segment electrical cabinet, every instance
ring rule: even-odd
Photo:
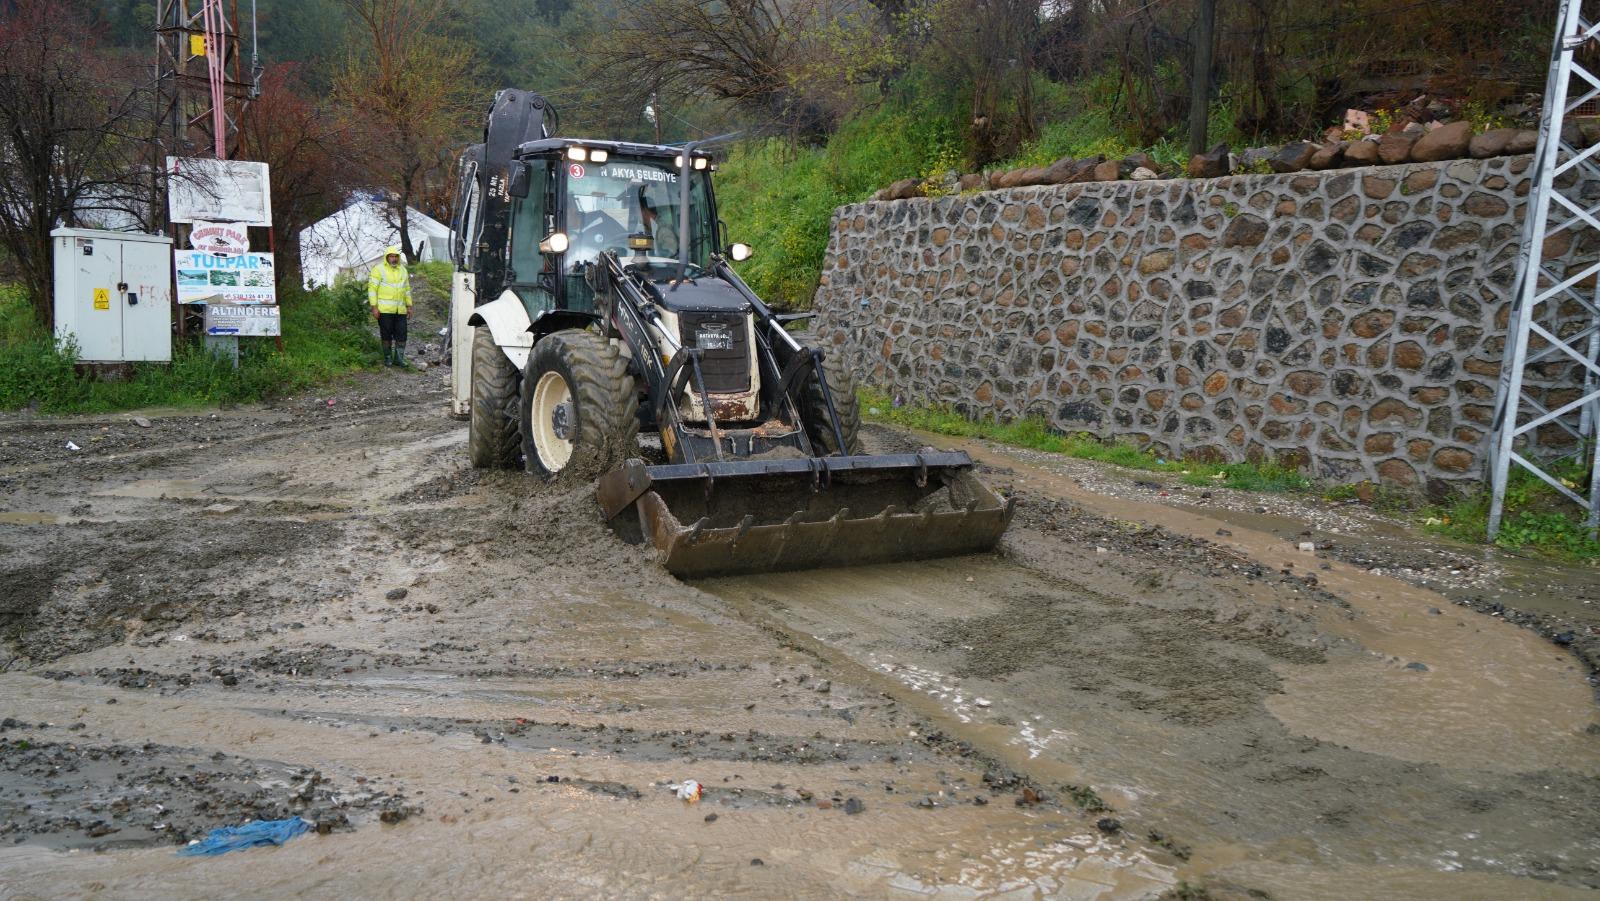
[[[169,237],[139,233],[70,228],[52,230],[54,285],[55,334],[58,340],[74,339],[80,362],[170,361],[172,344],[172,241]]]

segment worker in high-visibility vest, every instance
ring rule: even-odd
[[[402,368],[410,368],[405,356],[405,346],[407,338],[407,318],[412,301],[409,273],[403,263],[399,246],[386,248],[384,261],[372,267],[367,285],[369,305],[378,323],[384,354],[384,363]]]

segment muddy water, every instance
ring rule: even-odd
[[[1586,730],[1600,721],[1592,689],[1574,657],[1536,635],[1498,619],[1453,607],[1445,596],[1394,579],[1299,551],[1297,545],[1256,529],[1237,528],[1219,537],[1220,522],[1204,514],[1112,498],[1084,491],[1068,479],[979,446],[967,446],[975,457],[1009,465],[1018,484],[1071,500],[1106,516],[1151,523],[1234,550],[1269,567],[1308,570],[1357,612],[1351,617],[1326,608],[1318,623],[1328,633],[1354,641],[1369,653],[1360,659],[1333,661],[1313,672],[1285,670],[1285,694],[1268,702],[1274,713],[1302,733],[1410,760],[1526,771],[1561,765],[1588,775],[1600,775],[1600,746]],[[1417,678],[1393,679],[1394,666],[1411,667]]]
[[[13,509],[40,513],[0,522],[0,576],[12,591],[0,601],[0,698],[0,881],[9,897],[282,895],[592,897],[923,895],[1151,898],[1175,885],[1176,856],[1142,836],[1107,831],[1051,788],[1030,799],[999,756],[936,735],[937,706],[893,676],[822,655],[803,636],[746,622],[724,601],[678,582],[601,527],[589,488],[464,469],[461,426],[442,418],[443,391],[407,389],[407,376],[363,386],[370,403],[299,404],[270,416],[157,419],[150,429],[94,420],[33,424],[0,452],[0,482]],[[302,815],[331,829],[275,848],[198,861],[173,856],[173,845],[245,818]],[[225,804],[196,790],[193,773],[215,782],[258,779],[255,789]],[[105,428],[107,437],[64,468],[54,459],[66,437]],[[705,783],[704,800],[686,805],[668,786],[689,777]]]
[[[464,469],[461,426],[442,418],[444,391],[413,376],[386,375],[326,403],[313,397],[258,416],[157,418],[149,430],[116,420],[30,421],[0,442],[0,486],[15,517],[0,520],[0,637],[4,638],[0,782],[0,883],[17,896],[473,895],[545,897],[650,896],[1155,897],[1185,878],[1215,892],[1264,890],[1276,897],[1555,897],[1600,885],[1600,796],[1581,755],[1537,727],[1581,728],[1559,672],[1549,692],[1494,626],[1470,618],[1421,620],[1474,638],[1406,633],[1412,602],[1350,596],[1297,556],[1291,578],[1249,545],[1218,547],[1126,524],[1143,512],[1089,514],[1046,484],[1031,486],[1003,557],[684,585],[601,527],[588,488]],[[1438,725],[1463,752],[1389,734],[1401,718],[1361,703],[1339,717],[1369,717],[1347,737],[1305,711],[1326,703],[1317,677],[1344,669],[1409,705],[1465,704],[1476,689],[1507,747],[1487,752],[1449,715]],[[199,861],[173,857],[172,844],[245,817],[303,815],[331,828],[280,848]],[[167,775],[215,771],[230,786],[249,773],[260,791],[224,804]],[[689,777],[705,783],[704,800],[686,805],[668,786]],[[1549,708],[1511,718],[1493,691]],[[69,438],[86,449],[59,465]]]
[[[1101,515],[1025,516],[1006,543],[1007,557],[725,579],[701,583],[752,619],[801,634],[838,666],[856,665],[917,694],[947,728],[1049,784],[1090,785],[1136,829],[1156,829],[1191,846],[1182,877],[1266,888],[1283,897],[1561,897],[1570,889],[1600,887],[1599,745],[1592,692],[1571,655],[1519,628],[1451,605],[1432,593],[1302,553],[1282,539],[1238,527],[1219,538],[1217,522],[1197,514],[1090,495],[1064,478],[975,447],[1001,467],[1035,510],[1049,497],[1067,498]],[[1185,535],[1209,548],[1210,560],[1176,553]],[[1158,524],[1169,538],[1149,540],[1136,523]]]

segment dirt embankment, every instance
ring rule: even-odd
[[[525,884],[542,896],[755,894],[804,895],[1032,891],[1047,897],[1153,897],[1187,884],[1292,897],[1516,895],[1600,888],[1600,764],[1593,698],[1572,655],[1509,625],[1325,555],[1301,555],[1269,532],[1090,491],[1016,459],[988,474],[1020,495],[1020,517],[997,556],[681,584],[601,525],[589,487],[465,469],[462,426],[445,418],[441,372],[368,376],[325,395],[217,415],[10,420],[0,430],[0,579],[4,579],[0,819],[7,823],[0,881],[37,894],[183,888],[196,896],[243,891],[413,893],[439,885],[481,894]],[[202,868],[172,855],[169,846],[220,824],[302,814],[327,832]],[[874,429],[875,448],[915,447],[916,439]],[[705,786],[695,806],[674,794],[686,778]]]

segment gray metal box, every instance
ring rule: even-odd
[[[55,333],[58,340],[73,338],[77,344],[80,362],[170,361],[172,344],[172,241],[169,237],[139,233],[70,228],[52,230],[54,281]]]

